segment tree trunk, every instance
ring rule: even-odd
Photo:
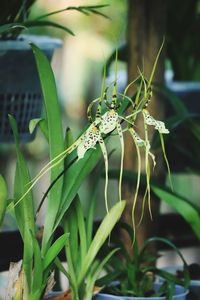
[[[129,0],[128,15],[128,38],[128,83],[138,76],[138,67],[143,70],[146,78],[150,76],[155,59],[164,37],[165,23],[165,1],[155,0],[151,1],[147,0]],[[155,223],[151,221],[148,209],[146,207],[142,224],[139,227],[137,231],[137,239],[140,246],[148,236],[155,235],[154,227]],[[127,134],[125,137],[125,148],[126,150],[124,164],[125,169],[137,171],[137,158],[135,154],[136,152],[131,137]],[[151,114],[157,119],[163,120],[164,110],[162,99],[154,94],[148,108]],[[127,201],[127,206],[123,218],[126,222],[131,223],[132,221],[131,215],[132,205],[132,200],[134,196],[134,187],[125,183],[124,188],[124,194]],[[162,50],[162,55],[160,56],[154,77],[154,81],[159,82],[163,82],[164,68],[164,56]],[[156,158],[157,163],[155,171],[151,176],[157,176],[160,180],[163,178],[162,173],[162,163],[159,162],[159,154]],[[136,222],[140,219],[141,213],[141,204],[143,197],[142,192],[138,197],[138,202],[135,214]],[[151,197],[151,207],[153,215],[155,218],[158,213],[159,206],[157,201]],[[148,133],[151,140],[153,130]],[[141,127],[141,122],[139,119],[137,126]],[[142,159],[144,162],[144,154]],[[122,239],[126,239],[124,235]],[[125,242],[127,245],[127,240]]]

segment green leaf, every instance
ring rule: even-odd
[[[67,233],[65,233],[57,239],[54,243],[48,250],[45,256],[43,263],[43,270],[46,270],[55,259],[66,243],[69,237],[69,234]]]
[[[100,159],[102,155],[101,152],[99,145],[98,145],[95,150],[92,149],[87,151],[84,157],[84,158],[81,159],[72,164],[65,173],[63,185],[64,187],[62,198],[62,202],[57,218],[54,229],[58,226],[62,218],[69,207],[72,201],[78,192],[78,190],[80,187],[83,181],[90,173],[94,168]]]
[[[80,242],[80,254],[79,252],[81,264],[81,266],[84,261],[85,257],[85,256],[87,252],[87,242],[86,231],[84,218],[83,209],[81,205],[79,197],[76,198],[75,206],[76,212],[76,216],[78,227]]]
[[[99,227],[93,239],[84,261],[82,268],[80,271],[78,278],[78,284],[80,284],[84,278],[86,274],[93,262],[97,254],[101,247],[108,237],[112,230],[115,225],[121,216],[122,213],[125,207],[126,202],[125,201],[121,201],[114,205],[105,217]]]
[[[43,95],[45,105],[46,115],[48,127],[48,132],[50,152],[50,161],[64,150],[64,144],[62,124],[61,119],[61,115],[56,87],[55,79],[53,73],[51,66],[47,58],[39,48],[35,45],[31,44],[35,58],[40,79]],[[61,177],[55,186],[51,190],[50,194],[48,198],[48,204],[45,221],[44,228],[43,242],[42,247],[42,251],[43,255],[47,250],[47,246],[52,235],[54,224],[56,221],[56,216],[60,206],[61,197],[62,191],[63,177]],[[59,164],[51,170],[51,182],[63,171],[64,161]]]
[[[94,186],[93,190],[93,194],[90,200],[90,206],[89,204],[88,212],[86,220],[86,224],[87,242],[87,247],[88,249],[90,245],[92,240],[93,229],[94,213],[95,208],[96,204],[97,193],[98,189],[97,188],[99,184],[100,180],[100,175],[99,177],[97,173],[97,179],[93,186]]]
[[[3,176],[0,173],[0,227],[3,221],[6,209],[7,203],[8,194],[8,190],[6,182]]]
[[[38,242],[34,236],[32,234],[32,240],[34,256],[34,267],[33,274],[32,289],[32,293],[33,293],[38,290],[36,289],[41,289],[43,281],[43,268],[41,255],[40,248]]]
[[[28,28],[24,25],[20,23],[8,23],[10,24],[1,25],[0,28],[0,34],[1,34],[12,31],[18,29],[26,29]]]
[[[181,214],[183,218],[187,221],[198,238],[199,240],[200,238],[200,214],[196,207],[186,199],[180,196],[179,196],[172,192],[167,189],[165,189],[155,185],[151,185],[152,190],[156,196],[157,195],[162,201],[164,201],[176,210],[177,212]]]
[[[64,267],[62,263],[59,259],[58,256],[54,261],[55,264],[58,269],[69,279],[69,275],[65,268]]]
[[[29,27],[52,27],[64,30],[65,32],[69,33],[69,34],[74,36],[75,35],[68,27],[61,25],[58,23],[46,20],[30,20],[32,21],[27,21],[21,24],[26,27],[24,28]]]
[[[107,4],[103,5],[79,6],[74,6],[66,7],[66,8],[51,12],[47,14],[42,15],[36,18],[35,21],[38,20],[49,17],[56,14],[71,10],[74,10],[87,15],[90,13],[98,14],[104,17],[109,18],[106,15],[97,10],[108,6]]]
[[[65,147],[66,149],[70,147],[74,142],[74,141],[71,129],[69,127],[66,129],[65,138]]]
[[[30,134],[32,134],[42,119],[40,118],[34,118],[36,119],[32,119],[29,123],[29,130]]]
[[[176,93],[172,91],[167,87],[163,85],[154,85],[157,87],[158,91],[162,93],[170,103],[174,110],[178,115],[183,115],[188,113],[188,111],[186,107],[183,102],[177,95]]]
[[[18,199],[26,192],[27,186],[30,182],[30,177],[28,169],[20,148],[19,143],[19,138],[16,121],[15,120],[11,115],[9,115],[9,119],[13,132],[15,140],[17,159],[17,164],[15,180],[14,199]],[[23,232],[24,226],[33,232],[35,232],[34,214],[33,201],[32,195],[30,191],[19,204],[15,206],[15,212],[22,236],[23,238]]]
[[[63,229],[64,227],[64,232],[69,232],[70,234],[68,242],[66,246],[67,256],[68,265],[69,269],[69,274],[74,273],[74,270],[78,267],[80,259],[79,255],[79,251],[78,244],[79,246],[78,233],[78,223],[75,203],[76,205],[76,198],[78,197],[77,195],[64,217],[62,221]]]
[[[48,134],[48,128],[47,121],[46,119],[39,118],[35,119],[32,119],[29,124],[29,130],[31,134],[36,128],[38,125],[40,128],[40,129],[42,132],[47,141],[49,141]]]
[[[90,300],[92,297],[95,284],[95,283],[97,279],[101,273],[105,265],[114,254],[114,253],[118,251],[120,249],[114,249],[104,257],[104,259],[100,262],[95,261],[93,264],[91,269],[92,269],[88,277],[87,278],[86,286],[85,291],[85,295],[84,299],[86,300]]]
[[[32,260],[33,252],[31,243],[30,232],[35,233],[34,211],[32,194],[30,191],[23,199],[20,203],[16,205],[14,209],[16,218],[24,243],[23,267],[25,271],[26,277],[27,282],[30,289],[31,279],[31,274]],[[15,177],[14,192],[14,197],[16,201],[27,191],[27,186],[30,182],[30,178],[28,169],[20,148],[19,143],[19,136],[15,119],[9,114],[9,121],[11,125],[13,132],[15,140],[17,159],[17,164]]]

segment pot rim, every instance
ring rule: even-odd
[[[44,50],[47,49],[51,49],[58,48],[62,47],[62,42],[61,40],[57,38],[53,38],[48,36],[42,36],[34,35],[22,34],[21,36],[20,34],[16,40],[0,40],[0,51],[17,50],[30,50],[30,45],[28,44],[32,43],[36,44],[38,47]]]
[[[111,300],[113,299],[114,300],[120,299],[120,300],[124,299],[122,300],[165,300],[166,298],[165,296],[159,297],[146,297],[128,296],[118,296],[102,293],[98,293],[101,295],[106,296],[104,297],[109,296]],[[174,299],[176,300],[181,299],[180,297],[186,296],[189,292],[189,290],[180,285],[176,285],[176,289],[180,290],[179,291],[179,293],[172,296],[177,298]],[[155,285],[160,285],[159,283],[155,283]],[[95,298],[93,299],[95,300]]]

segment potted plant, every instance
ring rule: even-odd
[[[17,159],[16,171],[13,200],[8,207],[14,215],[23,240],[24,248],[23,260],[22,264],[12,265],[10,272],[12,279],[14,278],[14,284],[11,279],[10,287],[7,291],[12,294],[13,299],[41,299],[45,292],[46,287],[51,286],[52,277],[50,274],[54,267],[56,257],[67,242],[69,236],[67,231],[53,243],[53,235],[55,230],[63,219],[65,214],[76,195],[81,184],[85,178],[91,171],[95,167],[101,156],[100,149],[91,149],[81,160],[77,161],[74,157],[75,152],[67,157],[65,174],[56,182],[56,187],[52,184],[64,169],[64,161],[52,170],[51,177],[51,186],[50,193],[48,197],[48,204],[46,216],[43,229],[42,238],[39,238],[39,232],[36,226],[33,197],[31,191],[26,195],[27,187],[31,181],[26,163],[20,149],[19,140],[19,136],[15,119],[11,116],[9,117],[15,139]],[[42,87],[44,94],[46,114],[46,118],[39,121],[39,124],[49,144],[50,154],[51,159],[64,150],[64,143],[67,143],[67,135],[65,141],[63,135],[63,129],[61,123],[61,118],[56,89],[53,73],[47,58],[37,46],[32,46],[36,55]],[[125,205],[123,203],[117,207],[116,217]],[[25,195],[19,204],[18,200],[23,195]],[[113,221],[116,220],[112,212]],[[4,192],[3,199],[7,198]]]
[[[3,0],[0,4],[0,81],[0,142],[14,142],[13,136],[9,125],[8,114],[14,115],[17,121],[21,141],[28,142],[34,138],[34,134],[30,135],[28,124],[32,118],[41,118],[42,106],[42,95],[38,76],[33,55],[29,43],[32,42],[42,49],[51,61],[54,49],[61,47],[62,43],[60,40],[45,36],[36,36],[28,34],[21,34],[24,30],[27,32],[29,28],[36,27],[54,27],[63,30],[71,35],[75,35],[69,28],[53,21],[49,20],[49,16],[59,13],[74,10],[83,13],[87,15],[91,13],[105,15],[98,10],[106,5],[78,6],[66,7],[58,11],[51,12],[33,19],[30,18],[30,13],[33,6],[37,0],[15,0],[7,1]]]
[[[186,262],[181,253],[169,240],[159,237],[153,237],[146,240],[140,250],[138,248],[136,239],[133,241],[134,232],[130,226],[126,224],[122,224],[122,228],[126,230],[132,243],[133,254],[129,254],[123,244],[119,242],[115,242],[113,247],[119,247],[119,251],[112,256],[107,266],[107,275],[97,281],[97,284],[105,288],[94,298],[95,300],[124,299],[181,299],[186,299],[188,291],[185,287],[188,287],[189,281],[188,271]],[[155,265],[158,255],[148,252],[149,244],[156,242],[163,243],[177,252],[183,263],[183,270],[184,278],[180,279],[176,276],[164,270],[157,268]],[[184,287],[179,286],[184,284]]]
[[[102,246],[111,233],[111,231],[121,215],[125,205],[125,201],[119,202],[112,207],[101,222],[95,234],[93,230],[94,219],[93,218],[95,200],[93,195],[88,212],[84,219],[84,216],[82,206],[78,197],[78,195],[67,212],[63,222],[64,231],[69,233],[69,239],[65,246],[66,257],[67,261],[67,271],[57,259],[56,265],[61,272],[63,272],[69,281],[69,289],[65,292],[59,295],[68,295],[71,300],[79,299],[90,300],[94,294],[96,294],[100,289],[100,287],[95,286],[95,281],[100,275],[106,263],[118,249],[114,249],[107,254],[102,260],[98,259],[97,256]]]
[[[67,276],[66,272],[59,263],[57,256],[66,244],[66,253],[70,262],[70,256],[76,255],[70,249],[71,245],[75,240],[70,240],[69,231],[75,227],[77,235],[82,239],[84,230],[83,218],[81,214],[80,204],[77,197],[79,187],[88,174],[92,171],[103,156],[105,168],[105,184],[104,195],[107,211],[107,215],[91,243],[85,248],[80,244],[80,252],[84,251],[81,262],[81,276],[74,272],[74,257],[71,258],[72,265],[68,275],[70,279],[72,295],[75,299],[80,298],[86,284],[86,295],[89,300],[94,282],[91,274],[103,266],[96,264],[92,265],[97,253],[121,214],[125,204],[122,200],[121,187],[123,172],[123,154],[124,150],[123,137],[123,131],[128,131],[131,135],[136,147],[139,162],[140,158],[140,147],[144,148],[146,155],[146,193],[150,210],[150,159],[155,165],[155,158],[150,149],[150,144],[148,140],[148,126],[153,126],[160,134],[163,151],[165,154],[163,137],[168,131],[163,122],[156,120],[148,113],[147,108],[151,95],[151,85],[156,65],[161,49],[159,51],[154,64],[152,73],[148,81],[140,71],[138,78],[128,85],[122,95],[117,90],[117,67],[113,89],[113,95],[109,99],[108,90],[103,79],[101,96],[92,101],[88,108],[88,118],[91,123],[74,143],[69,142],[69,131],[67,131],[64,139],[59,106],[54,77],[48,59],[36,45],[31,45],[34,52],[44,98],[46,117],[42,119],[32,120],[30,127],[39,126],[49,144],[50,161],[35,178],[31,181],[26,163],[20,150],[18,128],[15,120],[11,115],[9,119],[15,138],[17,161],[13,200],[9,205],[9,209],[14,213],[24,244],[24,251],[22,264],[11,266],[11,288],[7,290],[14,293],[14,299],[20,299],[39,300],[52,285],[52,272],[55,266],[59,267]],[[119,177],[119,203],[110,211],[107,197],[108,175],[108,157],[106,149],[106,142],[111,135],[116,130],[122,148],[121,161],[121,167]],[[32,189],[39,179],[48,171],[51,171],[50,186],[42,199],[41,204],[49,192],[47,210],[41,237],[36,226]],[[141,113],[144,120],[145,140],[141,139],[139,135],[134,128],[134,122]],[[62,223],[66,232],[53,243],[53,237],[55,230]],[[134,224],[134,208],[136,203],[140,180],[140,162],[138,164],[138,171],[136,192],[134,197],[133,210],[133,226]],[[127,89],[136,82],[136,93],[134,101],[126,95]],[[71,215],[75,208],[78,219],[71,219]],[[127,113],[128,105],[132,107],[131,115]],[[85,284],[84,276],[90,281]],[[125,124],[122,131],[121,123]],[[116,54],[116,66],[117,64],[117,52]],[[72,210],[69,216],[70,206]]]

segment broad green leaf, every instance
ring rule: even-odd
[[[89,175],[96,165],[102,156],[101,151],[99,146],[97,146],[95,150],[92,149],[87,151],[84,157],[78,161],[77,161],[70,166],[66,172],[64,178],[64,182],[63,184],[64,188],[62,198],[62,203],[58,214],[57,217],[54,229],[58,226],[63,216],[69,207],[72,201],[78,192],[79,189],[84,179]]]
[[[32,49],[34,54],[41,84],[45,106],[47,122],[48,126],[48,131],[50,154],[50,161],[64,150],[64,144],[62,124],[61,119],[61,115],[57,93],[55,79],[49,62],[47,58],[39,48],[35,45],[31,44]],[[63,178],[61,177],[55,186],[51,190],[50,194],[48,198],[48,204],[45,221],[44,228],[44,232],[42,248],[43,255],[47,249],[47,245],[52,235],[52,231],[60,205],[61,197],[62,190]],[[63,171],[64,162],[61,162],[58,166],[54,167],[51,171],[51,182]]]
[[[80,284],[94,260],[97,254],[101,247],[108,237],[112,230],[115,225],[121,216],[122,213],[125,207],[126,202],[125,201],[121,201],[114,205],[110,210],[103,220],[98,229],[93,239],[84,261],[82,268],[80,271],[78,278],[78,284]]]
[[[0,177],[0,227],[3,221],[6,209],[7,204],[7,200],[8,194],[7,184],[3,176],[1,174]]]
[[[156,196],[157,195],[162,201],[164,201],[172,207],[179,213],[181,214],[183,218],[187,221],[198,238],[200,239],[200,213],[189,201],[182,197],[177,195],[174,193],[168,190],[155,185],[151,185],[152,190]]]
[[[70,234],[66,233],[64,234],[58,238],[48,250],[44,258],[43,265],[43,270],[46,270],[54,260],[62,249],[66,243],[69,237],[69,235]]]

